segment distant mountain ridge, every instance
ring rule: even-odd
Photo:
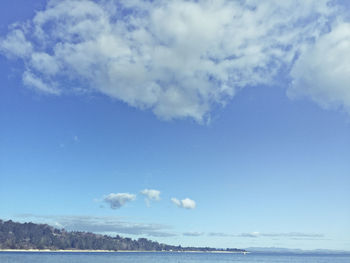
[[[39,249],[62,250],[107,250],[118,251],[122,250],[139,251],[197,251],[220,252],[233,252],[242,253],[246,250],[234,248],[220,249],[205,247],[185,247],[168,245],[149,240],[145,238],[140,238],[136,240],[129,238],[123,238],[118,235],[114,237],[86,232],[70,232],[63,230],[57,229],[46,224],[24,223],[19,223],[11,221],[12,220],[6,221],[0,220],[0,249]]]

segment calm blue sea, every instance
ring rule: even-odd
[[[7,252],[6,252],[0,252],[0,263],[136,263],[140,262],[145,263],[195,263],[199,262],[212,263],[216,262],[223,263],[233,262],[237,263],[241,262],[250,263],[278,263],[286,262],[301,263],[350,263],[350,255],[314,255],[310,254],[306,255],[286,254],[249,254],[245,255],[241,254],[222,254],[200,253],[131,253],[71,253],[67,252],[63,253],[56,252],[56,253]]]

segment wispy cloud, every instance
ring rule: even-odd
[[[261,236],[274,237],[284,236],[285,237],[313,237],[315,238],[320,237],[324,237],[324,235],[323,234],[313,233],[308,233],[294,232],[291,232],[287,233],[264,233],[260,234]]]
[[[344,11],[330,0],[240,1],[189,1],[185,0],[155,1],[124,1],[120,2],[83,0],[77,1],[66,0],[58,1],[48,1],[46,8],[36,13],[32,20],[14,25],[6,36],[0,40],[0,52],[9,57],[22,59],[26,67],[23,76],[23,83],[43,93],[56,95],[63,94],[98,92],[126,103],[136,108],[152,110],[159,118],[168,119],[190,117],[201,123],[208,119],[214,105],[226,105],[235,94],[245,87],[272,83],[277,73],[283,68],[291,69],[292,82],[288,92],[290,97],[308,96],[325,107],[338,106],[350,109],[349,76],[349,23],[342,19]],[[79,84],[77,89],[63,83],[72,80]]]
[[[188,236],[193,237],[202,236],[205,234],[202,232],[185,232],[184,231],[183,236]]]
[[[209,235],[207,236],[218,237],[231,237],[236,236],[231,234],[219,232],[211,232],[207,234]]]
[[[252,232],[250,233],[244,233],[237,235],[240,237],[247,237],[256,238],[260,236],[263,236],[258,232]]]
[[[137,223],[129,221],[125,221],[125,219],[118,217],[108,217],[86,216],[44,216],[28,214],[21,215],[17,215],[17,216],[26,220],[31,220],[38,221],[42,223],[47,223],[60,228],[64,228],[71,231],[82,231],[98,233],[123,234],[138,235],[143,235],[153,237],[169,237],[176,236],[176,234],[170,231],[165,231],[170,229],[170,227],[165,225],[157,224],[153,224]]]
[[[319,239],[324,238],[324,234],[314,233],[306,233],[296,232],[276,233],[267,233],[253,232],[249,232],[237,234],[226,233],[218,232],[212,232],[207,234],[209,235],[207,236],[218,237],[234,237],[249,238],[253,238],[272,237],[270,238],[280,237],[294,239],[296,238],[301,239],[310,239],[308,238],[315,239]]]
[[[64,216],[46,215],[24,214],[19,214],[14,217],[23,221],[31,221],[41,223],[47,223],[56,227],[62,228],[73,231],[84,231],[98,233],[120,234],[143,235],[153,237],[167,237],[178,236],[179,234],[172,231],[170,226],[161,224],[153,224],[139,223],[126,220],[126,218],[122,217],[108,216],[110,217],[96,216]],[[290,232],[270,232],[247,232],[238,234],[219,232],[211,232],[207,233],[203,232],[192,231],[190,232],[183,232],[182,235],[189,237],[196,237],[206,235],[210,237],[235,238],[279,238],[295,240],[327,240],[324,234],[318,233]]]
[[[58,89],[57,89],[53,83],[49,83],[45,82],[40,78],[32,74],[31,72],[27,71],[23,73],[23,82],[26,86],[34,88],[39,91],[44,93],[56,95],[58,95],[62,92]]]
[[[242,233],[237,236],[242,237],[248,237],[252,238],[265,237],[279,237],[298,238],[323,238],[324,236],[323,234],[313,233],[306,233],[296,232],[278,233],[265,233],[255,232],[252,232],[248,233]]]
[[[103,201],[109,204],[112,209],[116,209],[120,208],[126,204],[128,202],[132,201],[136,199],[136,195],[128,193],[110,193],[104,197]]]
[[[194,209],[196,206],[196,202],[194,200],[187,198],[186,198],[182,200],[180,200],[176,198],[171,198],[171,201],[178,207],[188,209]]]

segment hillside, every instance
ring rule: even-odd
[[[86,232],[70,232],[63,230],[57,229],[46,224],[24,223],[19,223],[11,221],[12,220],[6,221],[0,220],[0,249],[39,249],[62,250],[111,250],[116,251],[120,250],[141,251],[217,251],[240,252],[244,252],[244,250],[238,249],[222,249],[194,247],[188,247],[174,246],[163,244],[143,238],[141,238],[134,240],[130,238],[123,238],[118,235],[114,237]]]

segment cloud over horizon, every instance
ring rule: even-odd
[[[183,236],[194,237],[202,236],[205,234],[202,232],[185,232],[184,231]]]
[[[192,231],[188,232],[178,233],[170,231],[171,227],[170,226],[161,224],[137,223],[129,221],[122,217],[110,216],[73,216],[63,215],[59,216],[49,215],[19,214],[15,217],[22,219],[24,218],[34,220],[34,222],[52,224],[54,227],[63,228],[70,231],[84,231],[98,233],[106,233],[113,234],[117,233],[121,234],[142,235],[153,237],[172,237],[181,235],[188,237],[197,237],[206,235],[210,237],[235,238],[279,238],[295,240],[324,240],[326,235],[319,233],[289,232],[276,233],[278,232],[249,232],[237,234],[218,232],[208,232],[210,233]]]
[[[243,237],[257,238],[260,237],[279,237],[298,238],[323,238],[324,236],[323,234],[311,233],[292,232],[286,233],[265,233],[255,232],[252,232],[248,233],[242,233],[236,236]]]
[[[36,12],[32,20],[12,25],[7,35],[0,39],[0,52],[10,58],[20,59],[24,63],[23,84],[41,93],[53,95],[95,93],[104,95],[143,110],[148,109],[161,119],[191,118],[200,123],[210,120],[210,114],[215,105],[224,106],[243,88],[273,83],[276,76],[283,68],[290,69],[291,84],[288,90],[288,97],[295,98],[306,96],[326,108],[341,108],[350,112],[349,65],[349,24],[342,20],[342,8],[335,6],[334,1],[323,0],[297,1],[224,1],[143,1],[139,0],[122,2],[81,0],[50,0],[44,10]],[[76,85],[65,85],[72,82]]]
[[[304,240],[308,238],[312,238],[317,239],[324,238],[324,234],[314,233],[309,233],[295,232],[275,233],[270,233],[250,232],[237,234],[233,234],[220,232],[212,232],[208,233],[208,236],[217,237],[234,237],[251,238],[272,237],[272,238],[277,237],[288,238],[293,239],[297,238],[301,240]]]
[[[25,218],[39,219],[41,223],[45,222],[52,225],[56,227],[63,228],[70,231],[81,231],[97,233],[116,233],[121,234],[140,235],[144,235],[152,237],[172,237],[178,235],[168,231],[170,227],[165,225],[159,224],[135,223],[136,222],[126,221],[122,217],[84,216],[44,216],[29,214],[25,214],[17,216]]]

